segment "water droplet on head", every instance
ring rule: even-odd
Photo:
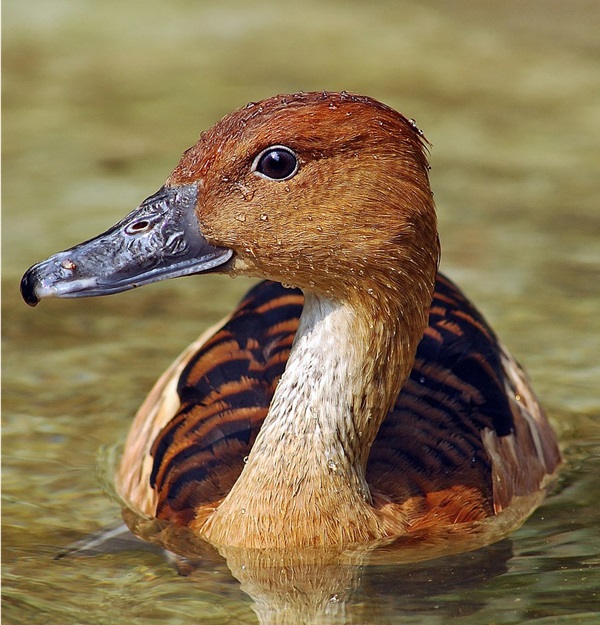
[[[247,464],[249,459],[249,456],[244,456],[243,460],[244,464]]]
[[[245,201],[251,201],[254,196],[254,190],[240,183],[236,183],[236,185],[235,186],[242,196]]]
[[[412,119],[408,119],[408,122],[418,135],[422,137],[424,133],[423,132],[418,126],[416,121],[415,120],[411,118]]]
[[[263,221],[268,221],[268,215],[264,213],[260,215],[260,219]]]
[[[240,213],[235,215],[235,219],[241,222],[245,222],[246,220],[246,215],[242,213]]]
[[[316,229],[318,232],[323,232],[323,228],[319,225],[318,226],[317,224]]]
[[[327,465],[330,470],[334,472],[337,472],[338,468],[338,466],[333,460],[329,459],[327,462]]]

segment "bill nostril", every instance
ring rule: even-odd
[[[138,234],[146,231],[150,229],[151,225],[150,221],[146,220],[140,220],[126,226],[125,231],[128,234]]]

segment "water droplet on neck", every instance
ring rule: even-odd
[[[235,215],[235,219],[241,222],[245,222],[246,220],[246,216],[244,213],[240,213]]]
[[[268,215],[264,213],[260,215],[260,219],[263,221],[268,221]]]

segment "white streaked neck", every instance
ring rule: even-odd
[[[198,530],[213,543],[262,547],[280,547],[293,544],[303,545],[334,544],[365,541],[385,535],[380,519],[371,505],[371,494],[365,478],[366,465],[371,445],[382,421],[411,365],[405,363],[393,364],[405,351],[385,346],[403,344],[398,339],[399,315],[393,315],[393,322],[381,315],[376,319],[365,309],[323,298],[309,293],[306,297],[299,327],[287,365],[274,395],[270,408],[242,472],[229,494]]]
[[[357,402],[363,390],[365,360],[370,346],[361,339],[356,312],[349,306],[307,293],[297,334],[287,366],[274,395],[268,414],[253,447],[247,468],[251,470],[253,461],[263,464],[266,457],[279,458],[284,474],[286,465],[297,471],[300,458],[306,465],[308,460],[317,465],[304,467],[306,471],[334,477],[336,473],[346,476],[354,489],[364,501],[371,499],[364,476],[362,447],[371,415],[359,415],[355,414]],[[298,454],[298,460],[289,454]]]

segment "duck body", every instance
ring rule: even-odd
[[[365,476],[378,522],[375,530],[363,535],[367,523],[358,526],[340,517],[339,501],[329,510],[319,509],[318,519],[288,524],[289,515],[272,517],[261,508],[277,506],[277,502],[248,501],[240,505],[238,523],[226,522],[220,542],[237,543],[234,536],[253,513],[269,524],[261,529],[260,546],[282,546],[281,542],[268,542],[265,537],[285,536],[285,545],[296,528],[303,532],[307,522],[319,528],[310,545],[325,543],[326,531],[319,522],[331,516],[326,525],[334,530],[328,543],[353,543],[482,520],[502,512],[517,497],[537,492],[559,464],[560,457],[553,434],[520,366],[504,349],[484,319],[453,283],[438,273],[427,329],[420,341],[410,375],[382,423],[370,451]],[[304,302],[302,291],[266,280],[252,289],[231,316],[218,329],[191,345],[158,383],[139,413],[131,430],[117,480],[118,490],[138,513],[193,527],[203,536],[212,518],[243,472],[289,357]],[[325,478],[334,478],[339,466],[324,453],[320,460]],[[281,466],[272,468],[273,476],[285,470],[287,458],[276,458]],[[314,511],[315,502],[302,502],[300,509]],[[300,434],[301,448],[312,444]]]
[[[29,270],[22,281],[23,296],[32,305],[45,296],[73,297],[111,293],[156,280],[209,270],[269,278],[254,288],[229,318],[188,347],[159,380],[134,419],[116,480],[117,489],[128,507],[142,515],[188,526],[215,545],[269,548],[354,544],[447,527],[465,527],[509,510],[516,500],[541,492],[561,461],[555,436],[523,372],[473,306],[449,280],[437,272],[439,247],[421,134],[413,124],[388,107],[363,96],[324,93],[279,96],[237,111],[209,131],[187,152],[163,188],[103,236],[56,255]],[[533,504],[517,518],[516,526],[531,512]]]

